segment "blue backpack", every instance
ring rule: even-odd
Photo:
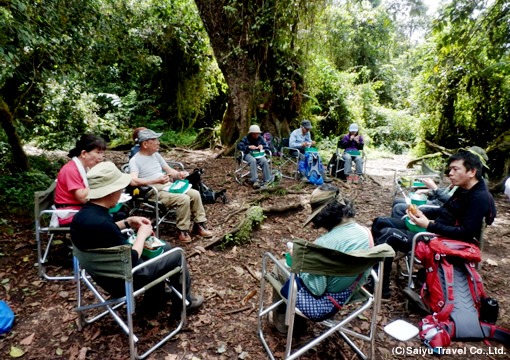
[[[14,317],[15,317],[13,312],[10,308],[5,302],[0,300],[0,334],[8,333],[11,329],[14,321]]]
[[[323,166],[320,155],[316,152],[305,152],[305,164],[306,168],[305,170],[305,174],[309,182],[316,185],[320,185],[324,183],[324,180],[322,176],[323,170]]]

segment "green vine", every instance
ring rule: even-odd
[[[263,212],[263,209],[259,206],[254,206],[249,208],[246,215],[241,224],[238,231],[233,234],[226,234],[222,241],[221,248],[224,249],[229,246],[236,246],[244,244],[251,240],[251,234],[254,228],[260,225],[260,224],[266,217]]]

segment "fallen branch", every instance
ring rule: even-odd
[[[248,206],[245,206],[241,208],[234,211],[227,215],[227,216],[224,221],[224,223],[228,222],[229,219],[233,216],[239,213],[247,210],[248,208]]]
[[[245,311],[247,310],[251,310],[253,308],[249,306],[245,306],[245,307],[237,309],[230,310],[223,313],[223,314],[228,315],[228,314],[232,314]]]
[[[257,294],[257,290],[252,290],[251,292],[246,295],[243,299],[241,303],[242,305],[246,305],[246,304],[251,298]]]
[[[365,176],[373,181],[373,182],[382,187],[383,186],[381,182],[380,182],[370,175],[369,174],[365,174]]]
[[[194,153],[194,151],[182,148],[172,148],[172,150],[180,151],[188,153]]]
[[[299,209],[305,206],[306,205],[302,202],[299,202],[288,205],[279,207],[277,206],[273,206],[262,208],[263,212],[266,213],[278,213]]]
[[[246,269],[254,279],[258,282],[261,280],[259,276],[256,276],[258,275],[254,273],[252,269],[245,264],[244,265],[244,266]]]
[[[232,145],[223,149],[217,154],[213,157],[216,159],[224,155],[226,156],[230,154],[234,151],[235,147],[235,145],[236,144]]]

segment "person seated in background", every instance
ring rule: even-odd
[[[76,146],[68,153],[68,157],[72,159],[62,167],[58,173],[55,194],[55,207],[59,210],[79,210],[86,203],[89,190],[89,188],[86,174],[89,170],[102,161],[107,144],[102,138],[92,134],[83,134],[76,143]],[[67,225],[71,222],[75,213],[67,213],[59,212],[58,217],[58,221],[60,225]]]
[[[494,200],[488,189],[486,182],[482,179],[482,164],[478,156],[468,151],[462,151],[451,156],[448,161],[449,171],[448,175],[452,185],[459,187],[442,207],[422,210],[416,209],[414,214],[408,210],[407,214],[412,222],[426,231],[440,235],[455,240],[459,240],[478,245],[481,234],[484,217],[486,223],[490,225],[496,216],[496,209]],[[372,233],[377,244],[387,243],[396,251],[407,253],[412,249],[412,240],[416,232],[409,231],[405,220],[385,217],[379,217],[374,220],[372,227]],[[393,259],[388,257],[385,261],[383,279],[383,298],[392,297],[389,285]],[[435,219],[434,223],[429,219]]]
[[[298,157],[299,161],[305,161],[305,156],[304,154],[307,148],[315,147],[316,142],[311,139],[310,129],[312,129],[311,121],[307,120],[303,120],[301,123],[301,127],[293,131],[292,132],[289,139],[289,147],[299,150]],[[301,168],[299,172],[300,181],[304,182],[308,180],[305,171]],[[325,183],[326,182],[330,182],[332,181],[325,176],[324,168],[320,169],[320,173]]]
[[[439,189],[434,181],[430,178],[423,178],[421,180],[428,189],[419,189],[415,192],[418,194],[427,194],[427,200],[426,205],[433,206],[442,206],[451,196],[456,190],[458,186],[448,185],[447,187]],[[391,217],[396,218],[402,218],[406,213],[407,209],[409,205],[406,201],[407,200],[402,198],[400,199],[396,199],[393,203],[392,209],[392,213]]]
[[[359,153],[359,150],[362,150],[364,146],[363,138],[359,133],[359,129],[357,124],[354,123],[349,126],[349,132],[342,139],[341,144],[341,148],[345,150],[342,156],[345,162],[344,169],[344,173],[348,182],[353,181],[354,183],[358,183],[363,172],[363,160],[361,155],[356,155],[349,153],[353,151]],[[355,163],[356,171],[354,178],[352,175],[352,159]]]
[[[131,250],[132,268],[149,259],[142,256],[145,240],[154,233],[149,219],[143,217],[133,216],[115,223],[107,210],[116,206],[124,188],[131,182],[131,176],[123,173],[111,162],[104,162],[93,168],[87,175],[89,183],[88,201],[74,217],[71,226],[71,239],[74,246],[83,251],[98,248],[107,248],[129,244],[121,230],[128,228],[136,230],[136,238]],[[140,288],[163,275],[181,264],[181,255],[177,253],[151,265],[134,274],[134,284],[135,290]],[[163,308],[166,303],[165,294],[165,283],[161,282],[144,293],[144,307],[154,312]],[[105,290],[113,296],[118,297],[124,295],[124,281],[100,276],[93,276],[94,280]],[[188,269],[184,266],[184,270],[187,292],[186,297],[189,302],[187,310],[199,309],[203,302],[203,297],[191,295],[191,281]],[[171,284],[177,289],[181,288],[178,274],[169,279]],[[180,309],[180,301],[177,295],[172,295],[172,307]],[[169,244],[165,244],[164,251],[173,249]]]
[[[161,156],[158,151],[160,145],[159,138],[163,133],[156,133],[148,128],[138,133],[138,139],[140,146],[140,151],[129,161],[129,165],[131,177],[131,185],[135,187],[153,185],[158,191],[158,199],[168,208],[177,207],[177,236],[179,240],[184,243],[192,242],[189,232],[192,214],[194,218],[194,223],[193,232],[203,237],[212,237],[212,232],[205,227],[206,215],[199,190],[191,189],[184,193],[171,193],[162,189],[171,185],[171,178],[183,180],[190,174],[184,171],[177,171],[171,168]]]
[[[249,164],[251,181],[253,188],[257,189],[269,183],[271,179],[271,174],[268,161],[266,156],[260,156],[256,158],[251,154],[254,152],[264,152],[269,149],[269,148],[265,140],[261,135],[261,131],[258,125],[251,125],[249,129],[249,133],[238,142],[237,148],[244,153],[244,160]],[[259,183],[258,176],[257,165],[261,166],[263,174],[263,180],[262,185]]]
[[[138,133],[141,131],[146,129],[146,127],[139,127],[134,130],[132,137],[133,141],[136,144],[131,148],[129,158],[130,160],[135,154],[139,152],[140,148],[140,146],[138,138]]]
[[[314,243],[323,247],[343,252],[373,248],[373,241],[370,231],[357,223],[354,219],[355,215],[355,209],[353,203],[349,200],[344,198],[336,186],[329,184],[323,184],[313,191],[310,198],[312,213],[305,222],[303,227],[312,222],[316,228],[325,228],[328,232],[316,239]],[[350,288],[358,278],[358,276],[343,277],[339,276],[325,276],[306,273],[301,273],[299,276],[310,293],[318,297],[327,292],[338,293]],[[273,311],[273,324],[279,332],[285,333],[287,328],[285,324],[285,304]],[[364,284],[370,270],[369,268],[358,281],[360,286]],[[283,273],[277,271],[279,279],[285,281]],[[279,296],[274,294],[273,298],[278,300]]]

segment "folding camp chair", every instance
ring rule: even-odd
[[[443,182],[443,177],[441,173],[427,170],[431,167],[423,167],[418,168],[414,168],[402,170],[395,170],[394,174],[393,183],[392,200],[394,200],[397,195],[402,195],[407,201],[409,193],[415,191],[419,189],[426,189],[427,187],[423,184],[422,180],[425,178],[429,178],[436,179],[439,184],[438,186],[442,188]]]
[[[345,163],[343,158],[342,158],[344,151],[341,146],[342,142],[342,139],[340,139],[337,144],[337,147],[335,152],[336,158],[336,165],[329,167],[329,176],[344,179],[345,177],[344,173],[345,169]],[[363,162],[362,173],[360,177],[363,182],[366,176],[366,172],[367,156],[365,149],[359,151],[361,157]],[[352,161],[352,173],[355,174],[355,166],[356,166],[354,161]]]
[[[286,268],[270,253],[264,253],[262,267],[260,301],[258,316],[258,331],[259,337],[270,358],[274,360],[275,357],[264,335],[262,323],[265,318],[282,304],[286,304],[286,314],[285,323],[288,327],[286,344],[285,359],[296,359],[334,333],[338,333],[347,343],[362,359],[373,358],[377,317],[379,311],[382,291],[382,281],[379,281],[379,274],[383,273],[384,257],[393,257],[395,253],[389,245],[383,244],[367,250],[359,250],[348,253],[344,253],[326,248],[301,240],[295,240],[293,247],[292,265],[290,269]],[[331,318],[321,322],[328,330],[292,353],[292,338],[296,314],[306,318],[295,306],[297,295],[296,285],[290,287],[288,299],[284,298],[281,294],[282,283],[267,269],[270,263],[275,264],[281,272],[289,276],[291,284],[295,284],[296,275],[303,272],[328,276],[355,276],[372,268],[374,264],[379,262],[379,268],[378,273],[371,269],[371,275],[374,280],[374,295],[370,293],[362,287],[358,287],[344,305],[351,304],[356,307],[352,312],[342,319]],[[372,314],[368,334],[359,333],[354,330],[351,323],[362,313],[372,307]],[[280,295],[281,299],[267,306],[265,286],[266,280]],[[370,351],[368,355],[364,354],[349,336],[369,342]]]
[[[71,232],[69,226],[62,226],[51,224],[51,218],[53,214],[64,213],[75,213],[79,210],[58,210],[53,207],[54,203],[56,184],[56,180],[49,188],[44,191],[38,191],[34,195],[35,233],[36,237],[38,260],[38,273],[40,277],[49,280],[73,280],[73,275],[62,275],[58,273],[59,269],[52,271],[53,275],[48,275],[46,266],[48,262],[50,251],[56,245],[55,235],[64,238]]]
[[[243,179],[250,176],[250,171],[248,162],[244,160],[245,153],[237,148],[237,143],[235,147],[234,159],[235,163],[234,178],[238,184],[242,184]],[[272,173],[272,154],[270,150],[265,150],[266,156],[268,162],[270,173]],[[262,171],[262,168],[260,166],[256,166],[258,171]]]
[[[73,310],[78,313],[78,327],[81,332],[85,325],[94,322],[109,313],[129,337],[130,359],[144,359],[161,346],[181,330],[184,325],[186,317],[186,297],[181,295],[186,293],[186,282],[184,278],[184,265],[173,269],[159,278],[139,289],[134,291],[133,275],[144,268],[165,258],[175,253],[181,253],[181,264],[185,264],[186,260],[184,251],[180,248],[174,248],[155,257],[133,268],[131,261],[131,248],[128,244],[110,248],[81,251],[74,246],[73,250],[74,258],[74,276],[77,287],[77,307]],[[151,287],[177,274],[181,275],[182,288],[178,290],[171,288],[182,301],[182,312],[177,326],[154,345],[146,350],[142,355],[138,355],[137,345],[139,341],[138,337],[134,334],[133,317],[135,310],[135,297],[143,293]],[[96,286],[91,277],[94,276],[114,278],[124,282],[125,294],[119,298],[106,300],[106,296],[102,290]],[[87,305],[83,304],[85,298],[82,292],[82,281],[90,290],[94,294],[96,302]],[[119,310],[126,304],[125,316]],[[92,317],[86,318],[85,312],[93,312]],[[100,312],[102,308],[106,310]]]
[[[175,208],[167,209],[158,199],[158,190],[152,186],[143,186],[137,187],[130,186],[125,190],[133,197],[129,203],[130,207],[129,215],[142,215],[150,217],[154,217],[154,227],[156,235],[159,239],[159,228],[162,223],[176,225],[176,212]],[[168,165],[173,168],[180,168],[181,171],[184,171],[184,165],[179,162],[166,161]],[[129,174],[129,166],[123,170]],[[155,200],[151,200],[153,195]]]
[[[281,160],[278,167],[284,178],[291,179],[298,179],[299,170],[299,155],[300,151],[298,149],[289,147],[289,138],[282,138],[282,145],[280,153]]]

